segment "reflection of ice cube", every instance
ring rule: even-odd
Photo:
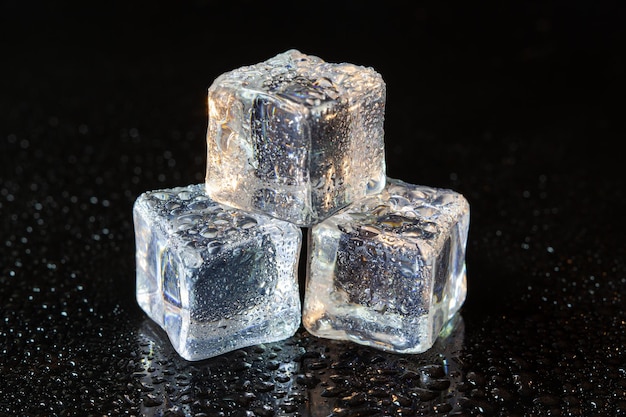
[[[203,183],[186,187],[146,192],[137,199],[134,208],[137,272],[137,301],[150,318],[164,328],[177,352],[187,360],[199,360],[250,345],[272,342],[292,336],[300,325],[300,300],[296,274],[301,242],[301,229],[295,225],[259,214],[247,213],[215,203],[205,194]]]
[[[309,265],[303,312],[303,324],[312,334],[322,337],[348,340],[385,350],[406,353],[421,353],[432,346],[445,323],[459,310],[466,297],[465,251],[469,224],[469,206],[465,198],[454,191],[414,185],[388,178],[383,193],[356,202],[348,209],[327,219],[310,229]]]
[[[381,191],[385,180],[385,162],[383,132],[385,85],[380,75],[370,68],[347,64],[334,64],[291,50],[258,64],[239,68],[221,75],[213,83],[208,91],[209,111],[209,124],[207,132],[207,157],[206,190],[215,201],[245,210],[261,212],[303,226],[309,226],[327,217],[356,200]]]

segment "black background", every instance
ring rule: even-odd
[[[626,288],[625,201],[623,160],[626,8],[619,2],[414,2],[324,1],[287,4],[248,1],[138,2],[38,2],[0,1],[0,415],[256,415],[349,416],[386,415],[605,416],[626,415],[626,316],[623,299]],[[134,238],[131,208],[136,197],[143,191],[204,181],[207,88],[215,77],[228,70],[264,60],[292,47],[332,62],[347,62],[374,67],[388,84],[385,129],[388,175],[412,183],[451,188],[465,195],[472,207],[467,259],[468,298],[449,335],[423,355],[392,355],[349,344],[315,339],[303,331],[287,341],[249,348],[193,364],[176,357],[163,335],[143,314],[134,300]]]

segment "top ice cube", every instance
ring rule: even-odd
[[[346,63],[328,63],[317,57],[303,54],[296,50],[289,50],[261,63],[242,67],[220,75],[208,89],[209,120],[207,134],[207,152],[206,191],[215,201],[241,209],[259,212],[306,227],[317,223],[358,199],[381,192],[385,184],[385,162],[383,126],[386,90],[382,77],[373,69]]]

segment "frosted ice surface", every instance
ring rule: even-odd
[[[267,343],[291,337],[300,325],[301,309],[297,279],[297,266],[301,244],[301,229],[295,225],[263,215],[244,212],[218,204],[206,196],[203,183],[189,186],[145,192],[136,200],[133,211],[136,241],[137,283],[136,294],[138,303],[147,314],[166,331],[176,351],[185,359],[196,360],[208,358],[236,349],[260,343]]]
[[[421,353],[432,346],[445,323],[461,308],[466,296],[465,250],[469,224],[469,205],[462,195],[450,190],[414,185],[389,178],[383,193],[355,203],[348,209],[327,219],[309,230],[309,264],[303,311],[303,325],[312,334],[321,337],[351,341],[389,351],[403,353]]]
[[[382,191],[385,181],[385,164],[383,124],[386,92],[382,77],[373,69],[346,63],[328,63],[317,57],[303,54],[296,50],[289,50],[263,62],[219,75],[208,90],[209,123],[207,131],[207,153],[206,190],[215,201],[245,210],[261,212],[303,226],[309,226],[320,221],[356,200]]]

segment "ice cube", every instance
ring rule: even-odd
[[[177,352],[186,360],[200,360],[251,345],[281,340],[292,336],[300,325],[301,309],[297,278],[297,267],[301,242],[301,229],[295,225],[263,215],[244,212],[218,204],[206,196],[203,183],[188,186],[146,192],[137,198],[133,211],[135,225],[137,276],[136,295],[138,303],[148,316],[164,329]]]
[[[383,189],[385,180],[385,162],[383,128],[386,88],[381,76],[371,68],[345,63],[328,63],[317,57],[303,54],[296,50],[289,50],[263,62],[233,70],[217,77],[208,90],[209,119],[207,133],[206,192],[216,201],[245,210],[260,212],[305,227],[317,223],[353,202]]]
[[[349,340],[383,350],[401,353],[421,353],[432,347],[443,326],[461,308],[466,296],[466,277],[465,254],[469,223],[469,206],[467,200],[460,194],[451,190],[414,185],[388,177],[386,187],[382,193],[355,203],[348,209],[325,220],[309,230],[309,261],[303,311],[303,325],[313,335],[332,339]]]

